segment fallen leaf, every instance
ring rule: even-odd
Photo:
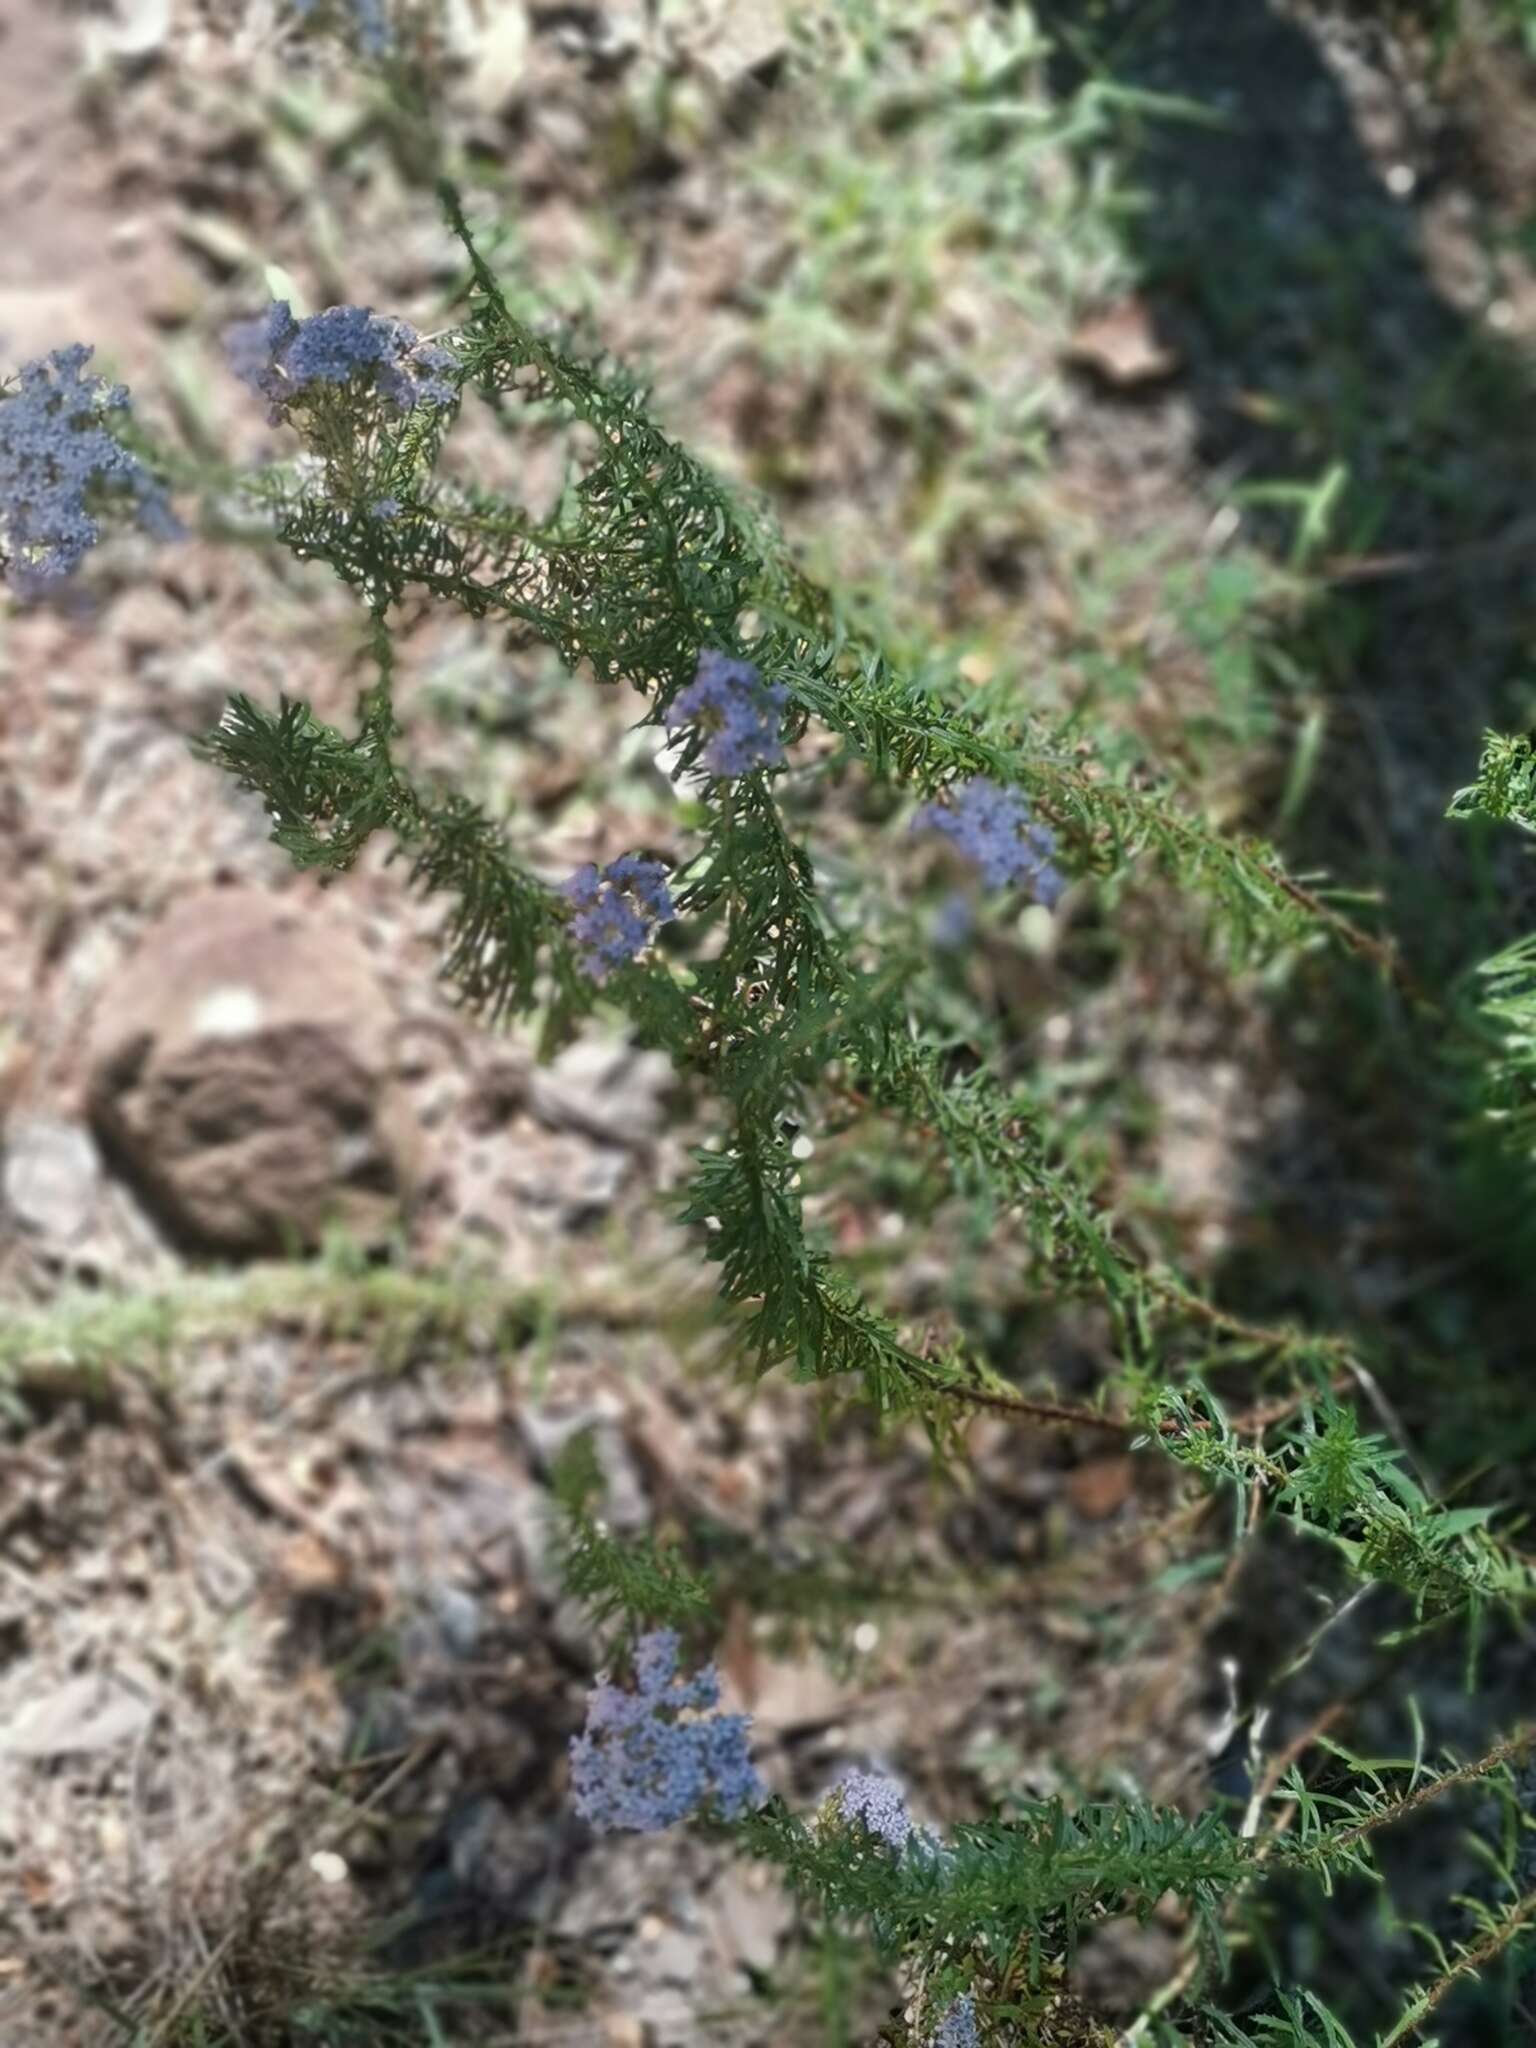
[[[1158,337],[1149,311],[1141,299],[1129,298],[1084,322],[1074,334],[1066,350],[1068,360],[1090,370],[1116,389],[1132,389],[1169,378],[1181,367],[1180,355]]]
[[[750,1699],[736,1690],[731,1670],[723,1666],[726,1693],[733,1704],[749,1705],[757,1728],[763,1735],[779,1735],[832,1724],[844,1715],[857,1697],[857,1687],[839,1682],[820,1660],[794,1661],[757,1657],[753,1674],[753,1693]]]
[[[278,1569],[289,1588],[296,1593],[307,1594],[336,1592],[348,1583],[349,1576],[346,1561],[336,1549],[308,1530],[300,1530],[282,1545],[278,1558]]]

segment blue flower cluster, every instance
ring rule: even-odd
[[[930,2048],[980,2048],[980,2039],[977,2027],[974,2000],[967,1994],[959,1997],[952,2003],[931,2042]]]
[[[177,538],[182,532],[161,486],[106,424],[108,417],[129,410],[127,389],[81,373],[94,351],[81,343],[27,362],[19,372],[19,389],[0,399],[0,522],[3,526],[9,582],[25,594],[36,595],[70,575],[101,535],[96,512],[114,499],[131,504],[139,524],[159,539]]]
[[[457,388],[449,375],[455,361],[448,350],[423,342],[409,323],[356,306],[336,306],[296,321],[287,302],[278,299],[257,317],[232,324],[225,334],[226,355],[236,376],[269,402],[268,423],[279,424],[296,403],[319,390],[365,383],[397,411],[422,405],[445,406],[454,400]]]
[[[684,1680],[677,1675],[679,1639],[674,1630],[655,1630],[640,1638],[635,1655],[635,1691],[624,1691],[603,1681],[589,1695],[585,1730],[571,1742],[572,1789],[577,1812],[601,1833],[628,1828],[649,1833],[665,1829],[706,1803],[722,1818],[735,1818],[761,1804],[767,1793],[752,1763],[747,1741],[749,1716],[708,1713],[718,1702],[720,1687],[713,1665]],[[678,1719],[686,1711],[698,1718]]]
[[[913,1832],[913,1824],[908,1813],[902,1791],[896,1780],[883,1774],[854,1770],[847,1772],[834,1789],[838,1819],[846,1824],[859,1823],[871,1834],[879,1837],[900,1854]]]
[[[600,870],[590,862],[567,880],[561,892],[577,907],[571,922],[572,937],[583,950],[581,964],[589,977],[601,985],[613,969],[631,962],[644,948],[659,925],[673,920],[676,914],[665,878],[667,872],[660,861],[625,854]]]
[[[379,58],[387,54],[393,45],[393,33],[382,0],[350,0],[350,7],[359,46],[368,57]],[[306,22],[315,12],[318,0],[293,0],[295,15]]]
[[[914,819],[914,829],[931,828],[944,832],[992,888],[1022,881],[1046,907],[1054,907],[1065,890],[1065,879],[1049,859],[1056,849],[1055,835],[1048,827],[1033,822],[1027,800],[1021,791],[1001,786],[988,778],[975,776],[949,792],[949,801],[925,804]]]
[[[704,765],[715,777],[732,778],[783,761],[782,716],[789,697],[785,685],[766,682],[754,664],[708,649],[700,655],[694,678],[667,707],[666,724],[669,732],[691,722],[712,734],[703,754]]]

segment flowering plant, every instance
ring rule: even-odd
[[[1357,1581],[1400,1588],[1423,1626],[1529,1604],[1533,1568],[1475,1513],[1434,1503],[1334,1393],[1366,1369],[1344,1338],[1246,1324],[1146,1257],[1063,1153],[1044,1105],[951,1047],[900,892],[850,908],[827,881],[785,795],[856,771],[929,839],[948,842],[990,891],[1055,915],[1154,862],[1203,907],[1213,944],[1232,960],[1320,943],[1379,964],[1384,950],[1253,840],[1224,838],[1144,770],[1113,767],[1037,721],[973,711],[907,670],[804,574],[763,517],[658,428],[631,380],[514,312],[448,189],[447,215],[465,250],[467,318],[435,340],[368,308],[334,307],[303,321],[276,303],[231,334],[231,365],[306,452],[246,479],[279,544],[328,566],[360,598],[376,679],[349,734],[288,699],[271,710],[238,695],[202,751],[268,805],[276,839],[299,865],[344,870],[377,831],[411,855],[411,881],[448,899],[445,973],[491,1020],[542,1008],[549,1042],[607,1000],[708,1091],[717,1124],[679,1205],[720,1277],[721,1311],[752,1371],[787,1363],[799,1378],[867,1401],[888,1424],[915,1418],[944,1457],[962,1453],[966,1419],[983,1408],[1031,1427],[1072,1427],[1158,1450],[1207,1485],[1327,1543]],[[708,1592],[662,1551],[628,1549],[573,1512],[565,1561],[572,1582],[619,1631],[610,1675],[596,1684],[570,1758],[576,1809],[598,1830],[725,1824],[826,1916],[858,1922],[915,1987],[901,2038],[957,2048],[1014,2038],[1027,2021],[1103,2040],[1054,1989],[1082,1926],[1181,1899],[1214,1967],[1229,1913],[1266,1865],[1302,1878],[1371,1873],[1374,1833],[1445,1787],[1505,1768],[1510,1749],[1437,1778],[1419,1758],[1399,1793],[1380,1770],[1320,1803],[1289,1760],[1262,1758],[1241,1828],[1213,1808],[1193,1818],[1140,1801],[1015,1800],[1006,1814],[939,1834],[914,1824],[895,1781],[855,1770],[806,1822],[760,1781],[744,1715],[722,1714],[712,1666],[683,1675],[684,1640],[708,1614]],[[629,684],[698,787],[695,837],[673,866],[635,849],[560,879],[539,872],[539,855],[462,796],[429,794],[399,758],[392,625],[407,593],[532,632],[599,685]],[[1048,1284],[1103,1304],[1119,1364],[1090,1403],[1015,1385],[974,1344],[933,1342],[870,1302],[806,1218],[792,1124],[850,1114],[887,1117],[952,1180],[1020,1219]],[[0,510],[9,580],[30,597],[77,569],[114,510],[169,535],[169,503],[148,458],[122,437],[127,395],[82,376],[86,350],[27,365],[0,404]],[[510,427],[522,402],[566,426],[575,481],[545,516],[438,472],[437,457],[460,407],[478,396]],[[1323,2009],[1281,1993],[1255,2036],[1221,2020],[1230,2043],[1347,2039]],[[1199,1368],[1261,1355],[1279,1396],[1246,1416],[1228,1413]],[[1522,1898],[1435,1980],[1443,1985],[1504,1950],[1531,1913]],[[1169,1998],[1193,1995],[1198,1953]]]

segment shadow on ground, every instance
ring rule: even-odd
[[[1524,435],[1533,397],[1530,360],[1449,294],[1441,272],[1459,262],[1468,296],[1495,225],[1465,182],[1469,167],[1459,130],[1415,87],[1386,31],[1368,20],[1306,24],[1264,0],[1185,0],[1156,5],[1047,5],[1042,11],[1057,43],[1056,84],[1065,91],[1095,70],[1120,85],[1188,103],[1202,115],[1150,114],[1136,122],[1124,182],[1140,199],[1124,223],[1160,333],[1180,360],[1179,397],[1196,408],[1200,459],[1234,488],[1339,479],[1335,496],[1317,499],[1316,593],[1300,650],[1327,690],[1332,744],[1289,851],[1359,885],[1397,876],[1393,920],[1446,967],[1484,937],[1444,918],[1472,886],[1465,834],[1439,824],[1451,789],[1471,777],[1483,728],[1530,709],[1529,653],[1536,622],[1536,487]],[[1303,513],[1293,504],[1250,514],[1276,549],[1291,552]],[[1502,907],[1521,928],[1536,910],[1529,880],[1521,903]]]
[[[1292,867],[1380,897],[1365,917],[1397,935],[1421,982],[1443,1003],[1467,968],[1536,925],[1536,872],[1514,839],[1445,822],[1451,791],[1472,778],[1485,729],[1524,730],[1536,711],[1531,648],[1536,631],[1536,480],[1530,461],[1532,291],[1518,252],[1522,211],[1536,218],[1536,189],[1491,191],[1482,177],[1491,110],[1423,86],[1390,31],[1368,11],[1318,15],[1271,0],[1116,0],[1098,8],[1065,0],[1039,8],[1055,46],[1053,85],[1064,94],[1096,76],[1148,96],[1124,147],[1125,233],[1158,337],[1180,365],[1174,387],[1125,395],[1126,407],[1180,409],[1210,492],[1243,506],[1249,536],[1305,573],[1309,592],[1284,651],[1317,693],[1327,737],[1283,848]],[[1441,1476],[1478,1466],[1477,1498],[1520,1498],[1533,1443],[1522,1397],[1530,1321],[1529,1180],[1505,1177],[1473,1154],[1445,1018],[1333,970],[1305,977],[1283,997],[1276,1031],[1304,1106],[1249,1159],[1250,1200],[1264,1228],[1226,1260],[1218,1285],[1235,1300],[1365,1329],[1374,1339],[1392,1397]],[[1368,2027],[1389,2011],[1413,1944],[1364,1932],[1373,1905],[1339,1903],[1330,1928],[1312,1928],[1316,1984]],[[1465,1691],[1465,1643],[1449,1640],[1412,1675],[1432,1744],[1495,1736],[1494,1694],[1529,1682],[1529,1648],[1491,1642],[1479,1700]],[[1251,1674],[1273,1657],[1285,1602],[1262,1596],[1237,1603],[1222,1643]],[[1506,2040],[1510,2006],[1480,1992],[1447,2006],[1448,2040]],[[1391,1738],[1398,1675],[1370,1732]]]

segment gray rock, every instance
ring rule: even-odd
[[[790,46],[789,9],[783,0],[716,0],[716,4],[701,13],[702,32],[690,54],[725,87],[733,90],[765,74],[787,54]]]
[[[794,1909],[784,1889],[761,1867],[746,1869],[727,1867],[703,1901],[704,1913],[711,1925],[718,1951],[724,1959],[756,1972],[766,1972],[776,1964],[779,1943],[794,1923]]]
[[[153,1700],[104,1674],[75,1677],[34,1698],[0,1730],[0,1754],[36,1760],[104,1751],[136,1739],[149,1725],[157,1709]]]
[[[479,1605],[472,1596],[461,1589],[446,1582],[436,1582],[427,1590],[426,1603],[444,1644],[453,1655],[464,1658],[473,1657],[480,1643],[483,1627],[483,1619]]]
[[[90,1232],[102,1191],[102,1167],[97,1147],[88,1129],[64,1122],[38,1118],[11,1128],[6,1137],[1,1186],[6,1210],[20,1227],[52,1245],[66,1247],[81,1241]]]
[[[654,1138],[663,1121],[663,1094],[671,1079],[671,1065],[665,1055],[601,1039],[581,1039],[564,1049],[549,1065],[534,1068],[528,1078],[529,1102],[534,1114],[550,1127],[578,1130],[600,1142],[639,1147]]]

